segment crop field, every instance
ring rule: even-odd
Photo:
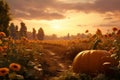
[[[120,68],[119,64],[120,54],[120,30],[119,30],[114,33],[112,33],[104,35],[100,34],[100,32],[88,37],[89,38],[84,39],[80,39],[62,40],[41,40],[43,41],[35,40],[28,40],[28,39],[24,37],[19,40],[15,40],[9,37],[9,38],[5,36],[6,35],[2,32],[0,32],[0,76],[0,80],[119,80],[120,78]],[[105,63],[103,66],[107,68],[107,69],[102,68],[102,71],[101,69],[97,71],[92,68],[92,72],[88,71],[82,72],[80,71],[78,66],[82,66],[85,62],[86,66],[88,65],[95,65],[95,64],[87,62],[86,64],[86,59],[82,60],[81,64],[78,60],[78,63],[73,62],[75,58],[75,57],[79,52],[87,50],[89,51],[92,50],[96,51],[99,50],[98,52],[95,52],[95,54],[102,53],[104,53],[100,50],[104,50],[108,52],[112,56],[109,56],[119,63],[116,65],[111,65],[112,61],[109,65],[109,62]],[[93,56],[92,59],[93,61],[97,59],[97,56]],[[76,73],[77,72],[73,69],[77,67],[78,67],[78,72]],[[88,55],[92,55],[94,53],[90,52],[92,53]],[[84,54],[81,58],[85,56],[85,52]],[[107,60],[107,58],[103,60]],[[85,67],[84,65],[83,69],[84,71],[84,67]],[[97,62],[100,63],[101,61]],[[77,64],[74,66],[72,65]],[[116,63],[115,61],[114,64]],[[87,69],[89,68],[88,66]]]

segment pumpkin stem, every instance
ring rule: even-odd
[[[92,49],[96,49],[99,42],[101,42],[101,40],[100,39],[96,39],[96,40],[92,48]]]

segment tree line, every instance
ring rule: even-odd
[[[15,26],[14,23],[12,23],[10,24],[11,19],[12,21],[11,17],[10,10],[9,6],[5,0],[0,0],[0,32],[4,32],[8,38],[8,36],[9,36],[13,38],[14,39],[20,39],[22,37],[27,37],[28,36],[27,33],[27,28],[25,24],[26,23],[21,22],[20,25],[21,25],[20,30],[18,30],[18,26]],[[39,28],[38,32],[37,34],[35,28],[33,28],[33,36],[32,34],[33,38],[33,39],[37,39],[42,40],[44,39],[44,32],[42,28]]]
[[[26,37],[26,38],[30,35],[27,35],[27,27],[24,22],[21,22],[20,24],[20,28],[18,31],[18,26],[16,25],[15,27],[14,23],[11,23],[9,27],[9,36],[16,40],[16,39],[20,39],[22,37]],[[38,34],[35,28],[33,28],[32,33],[32,39],[34,39],[43,40],[45,35],[44,32],[44,30],[40,27],[38,30]]]

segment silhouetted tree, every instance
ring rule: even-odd
[[[57,35],[56,34],[52,34],[51,37],[53,39],[57,39]]]
[[[9,34],[14,40],[16,36],[16,32],[14,23],[11,23],[9,28],[10,34]]]
[[[33,36],[33,39],[36,39],[36,31],[34,27],[33,29],[33,34],[32,32]]]
[[[26,23],[21,22],[20,25],[21,23],[20,33],[20,37],[27,37],[27,28],[25,24]]]
[[[44,38],[44,32],[42,28],[41,27],[38,31],[37,37],[39,40],[43,40]]]
[[[67,39],[69,39],[70,38],[70,34],[68,33],[67,35]]]
[[[8,5],[4,0],[0,0],[0,32],[5,32],[8,37],[9,35],[9,30],[8,29],[10,20],[11,20],[9,11],[10,9]]]
[[[16,24],[15,29],[16,35],[15,39],[19,39],[19,35],[18,26]]]

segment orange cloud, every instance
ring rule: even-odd
[[[13,0],[15,1],[11,0],[7,0],[8,4],[10,5],[11,11],[11,12],[15,18],[33,19],[43,19],[48,20],[57,19],[61,19],[65,18],[65,15],[66,11],[70,11],[71,10],[84,12],[88,13],[91,12],[104,13],[110,12],[115,14],[117,12],[117,14],[120,14],[120,4],[119,6],[120,0],[97,0],[92,3],[87,2],[85,3],[80,2],[74,3],[69,3],[58,0]],[[69,0],[65,0],[67,1]],[[115,16],[117,15],[113,15]]]

